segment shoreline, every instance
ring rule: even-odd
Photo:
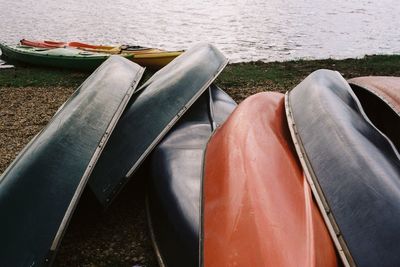
[[[104,212],[99,209],[90,192],[85,192],[68,229],[57,256],[55,266],[158,266],[147,230],[147,224],[145,215],[143,181],[131,181],[108,210]],[[21,150],[47,123],[62,104],[90,74],[68,71],[18,66],[14,69],[0,69],[0,144],[0,174],[8,166]],[[263,91],[271,91],[284,92],[293,88],[314,70],[325,68],[339,71],[347,79],[354,77],[374,75],[379,76],[400,76],[400,55],[375,55],[362,58],[338,60],[331,59],[319,60],[302,60],[264,63],[260,62],[236,63],[229,64],[217,79],[216,84],[228,93],[239,103],[245,98],[255,93]],[[148,79],[151,73],[146,72],[143,80]]]

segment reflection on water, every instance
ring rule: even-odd
[[[227,0],[223,1],[209,0],[167,0],[163,1],[149,0],[99,0],[93,1],[71,0],[56,1],[50,0],[0,0],[0,21],[1,29],[0,40],[15,43],[21,38],[40,39],[77,40],[104,44],[113,43],[126,43],[160,47],[170,49],[185,49],[197,42],[209,42],[218,46],[234,62],[256,60],[270,61],[303,58],[351,57],[377,53],[400,53],[400,36],[398,32],[400,21],[398,17],[400,6],[395,0],[365,0],[353,1],[339,0],[335,1],[327,0]]]

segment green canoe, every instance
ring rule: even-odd
[[[102,64],[105,60],[109,58],[110,54],[90,52],[72,48],[57,48],[53,49],[37,48],[26,46],[11,46],[0,43],[0,48],[2,51],[2,57],[8,59],[34,65],[78,70],[85,71],[93,71]],[[131,55],[124,55],[124,57],[129,58],[134,57]]]

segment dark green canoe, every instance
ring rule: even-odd
[[[45,128],[30,142],[0,178],[0,238],[1,242],[0,257],[0,266],[42,266],[51,261],[71,217],[89,176],[101,152],[131,96],[143,72],[143,68],[136,64],[119,56],[112,56],[91,75],[75,92],[56,114]]]
[[[399,140],[400,117],[383,99],[371,91],[350,86],[337,71],[319,70],[311,74],[286,95],[286,109],[289,127],[304,170],[322,214],[326,219],[327,226],[345,266],[399,266],[400,260],[399,247],[400,241],[400,167]]]
[[[138,167],[162,138],[210,85],[227,64],[227,60],[217,48],[208,44],[201,44],[195,46],[184,53],[158,72],[138,90],[117,125],[89,180],[90,189],[94,192],[99,201],[104,205],[108,205],[114,196],[118,193]]]
[[[3,44],[0,44],[0,48],[2,51],[2,57],[14,61],[22,62],[28,64],[40,66],[61,68],[85,71],[92,71],[101,65],[104,61],[110,57],[110,54],[98,53],[90,52],[72,48],[56,48],[52,49],[31,47],[27,46],[11,46]],[[134,56],[128,54],[123,57],[130,58]]]

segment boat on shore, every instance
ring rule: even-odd
[[[400,117],[387,105],[383,99],[359,87],[352,89],[337,71],[320,70],[313,73],[286,95],[286,105],[290,130],[308,180],[313,187],[313,192],[326,221],[339,252],[346,266],[397,266],[400,261],[399,249],[400,237],[400,178],[399,133],[393,135],[393,130],[399,132]],[[381,121],[381,116],[389,118]]]
[[[2,57],[9,60],[37,66],[52,67],[63,69],[68,69],[91,72],[97,68],[106,60],[111,56],[111,54],[99,53],[85,51],[73,48],[38,48],[27,46],[11,46],[4,44],[0,44],[0,48],[2,52]],[[133,55],[126,54],[121,56],[129,59],[133,58]]]
[[[113,46],[107,45],[97,45],[74,41],[72,42],[64,42],[56,41],[40,40],[42,41],[35,40],[31,40],[23,39],[19,41],[21,45],[34,47],[41,48],[63,48],[68,47],[91,51],[94,52],[117,53],[121,53],[123,51],[147,52],[163,51],[163,50],[152,48],[139,46],[123,45],[117,45]]]
[[[208,267],[217,266],[337,266],[338,262],[336,256],[335,248],[311,192],[294,149],[287,124],[284,107],[284,95],[279,93],[259,93],[248,98],[239,105],[222,126],[217,130],[208,143],[206,151],[202,191],[201,266]]]
[[[88,178],[117,122],[134,91],[143,73],[144,69],[130,61],[118,56],[112,56],[91,75],[60,108],[45,128],[35,136],[0,177],[0,212],[2,216],[0,223],[1,248],[0,253],[0,266],[50,266],[87,182]]]
[[[213,84],[195,103],[163,139],[149,157],[150,180],[147,201],[147,215],[151,234],[156,253],[161,266],[199,266],[199,236],[201,221],[200,216],[201,190],[203,166],[203,155],[208,141],[215,128],[222,124],[236,106],[235,102],[224,92]]]
[[[137,90],[129,105],[117,125],[109,141],[91,175],[89,182],[89,187],[103,206],[108,206],[114,198],[125,185],[136,170],[155,147],[174,125],[207,89],[227,64],[227,60],[217,48],[208,44],[200,44],[193,47],[162,69],[154,74],[150,79]]]
[[[378,76],[370,76],[366,77],[359,77],[348,80],[348,82],[357,95],[356,89],[363,89],[368,91],[382,99],[385,102],[398,114],[400,114],[400,77]]]
[[[354,78],[348,81],[354,92],[359,100],[366,114],[376,127],[391,140],[399,152],[400,150],[400,129],[397,125],[400,114],[400,77],[387,77],[371,76],[369,77],[362,77]]]
[[[152,48],[139,46],[123,45],[111,46],[88,44],[80,42],[73,42],[41,41],[34,41],[23,39],[19,42],[23,45],[26,46],[41,48],[71,48],[83,50],[88,52],[92,52],[110,54],[119,54],[129,58],[136,63],[142,66],[147,67],[151,69],[156,70],[160,69],[171,62],[175,58],[183,53],[183,51],[168,51],[156,48]]]

